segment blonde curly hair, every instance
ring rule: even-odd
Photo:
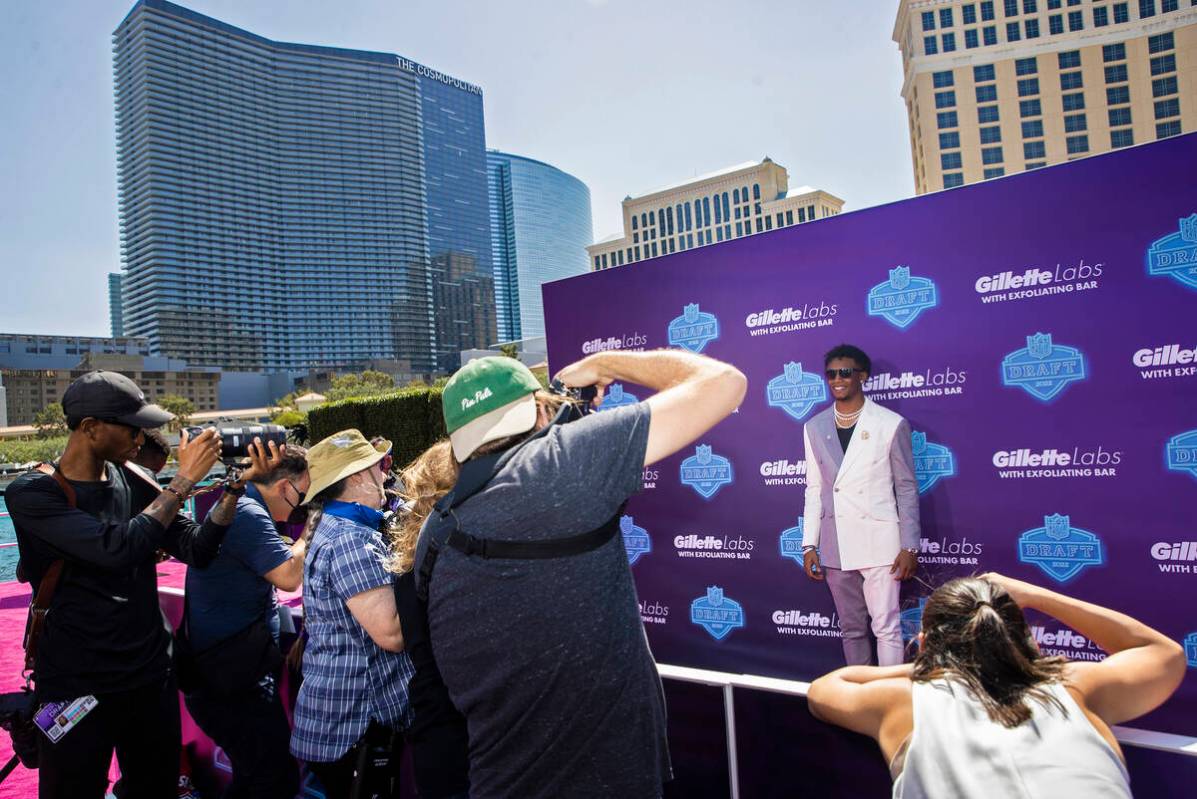
[[[443,439],[432,446],[400,471],[401,488],[399,493],[411,506],[390,530],[391,554],[386,563],[386,569],[397,574],[406,573],[414,567],[415,550],[421,527],[437,501],[451,490],[457,479],[459,466],[453,456],[449,439]]]

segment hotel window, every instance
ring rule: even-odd
[[[753,200],[759,201],[761,196],[760,193],[760,189],[759,184],[753,183]]]
[[[994,10],[994,5],[992,0],[985,0],[980,3],[982,21],[991,21],[995,19]]]
[[[997,122],[999,119],[999,106],[983,106],[978,108],[978,123],[983,124]]]
[[[632,230],[634,231],[638,229],[638,218],[634,215],[632,215]]]
[[[1019,59],[1015,62],[1017,75],[1021,76],[1031,74],[1037,74],[1037,62],[1035,57]]]
[[[962,158],[961,153],[957,152],[941,153],[941,170],[962,169]]]
[[[1161,139],[1181,134],[1181,123],[1179,119],[1167,122],[1161,123],[1156,125],[1157,138]]]
[[[740,204],[740,190],[737,188],[733,188],[733,202],[736,206]],[[739,210],[737,207],[737,214],[737,218],[739,215]]]
[[[1125,43],[1118,43],[1103,46],[1102,50],[1104,62],[1119,61],[1126,59]]]
[[[729,211],[729,193],[725,191],[722,195],[723,214],[725,223],[730,221],[731,217]],[[727,226],[730,230],[730,225]]]
[[[1178,97],[1164,100],[1154,102],[1155,119],[1159,120],[1180,115],[1179,101]]]
[[[1037,0],[1023,0],[1023,10],[1025,14],[1037,13],[1038,10],[1037,5]]]
[[[1021,37],[1020,30],[1020,26],[1018,22],[1012,22],[1006,24],[1007,40],[1010,41],[1019,41]]]
[[[1068,12],[1068,31],[1073,32],[1083,30],[1083,16],[1081,11]]]
[[[1039,94],[1039,84],[1037,78],[1028,78],[1017,81],[1018,95],[1022,97]]]
[[[928,55],[933,55],[938,53],[937,37],[933,36],[924,37],[924,52]]]
[[[1027,39],[1032,39],[1040,37],[1040,29],[1038,19],[1030,19],[1025,21],[1025,34]]]
[[[1029,120],[1021,123],[1021,129],[1023,138],[1029,139],[1042,137],[1044,134],[1043,124],[1042,120]]]
[[[1175,54],[1162,55],[1151,59],[1151,74],[1154,76],[1170,72],[1176,72],[1176,67]]]
[[[1117,24],[1129,22],[1129,12],[1127,3],[1115,3],[1113,7],[1114,22]]]
[[[1108,115],[1109,125],[1111,128],[1115,127],[1132,125],[1132,115],[1130,107],[1122,108],[1108,109]]]
[[[997,143],[1001,141],[1001,132],[1000,127],[996,126],[980,128],[979,132],[980,136],[980,143],[985,144]]]
[[[1064,24],[1062,15],[1057,14],[1049,16],[1049,32],[1053,35],[1063,34],[1064,30]]]
[[[1018,15],[1018,0],[1004,0],[1004,12],[1005,16],[1009,17]]]
[[[722,209],[721,204],[718,197],[716,197],[715,206],[715,215],[714,219],[716,224],[721,224],[723,220],[722,219]]]
[[[1107,84],[1125,82],[1128,80],[1128,70],[1125,64],[1109,66],[1104,67],[1105,81]]]
[[[1024,100],[1019,102],[1020,110],[1020,117],[1042,116],[1041,106],[1039,98],[1030,100]]]
[[[740,219],[742,215],[741,207],[737,205],[734,208],[734,215],[736,219]]]
[[[1176,11],[1178,7],[1178,0],[1161,0],[1161,12],[1165,13],[1169,12]]]
[[[743,222],[736,222],[736,237],[741,237],[744,235],[743,230]]]
[[[966,29],[965,34],[965,41],[966,49],[976,49],[979,45],[979,41],[977,31],[974,27],[973,29]]]
[[[944,52],[952,52],[956,50],[955,37],[955,33],[947,33],[942,35],[941,39],[942,43],[942,48]]]
[[[993,168],[986,168],[984,171],[984,179],[990,179],[1004,176],[1004,167],[995,167]]]
[[[1088,135],[1079,135],[1066,138],[1066,143],[1067,151],[1069,155],[1084,153],[1089,151]]]
[[[975,91],[976,95],[976,102],[981,103],[996,102],[997,98],[997,89],[995,85],[987,85],[983,86],[977,86]]]
[[[1000,147],[988,147],[982,149],[982,162],[986,165],[990,165],[1000,163],[1004,160],[1003,157],[1002,148]]]
[[[1139,18],[1147,18],[1155,15],[1156,11],[1156,5],[1155,0],[1139,0]]]
[[[1081,65],[1081,56],[1079,50],[1060,52],[1058,55],[1058,65],[1060,70],[1079,68]]]
[[[941,28],[948,28],[953,26],[953,9],[949,7],[939,10],[939,22]]]
[[[937,109],[956,107],[956,99],[954,89],[935,93],[935,105]]]
[[[1125,86],[1112,87],[1107,89],[1107,105],[1116,105],[1130,102],[1129,87]]]
[[[956,172],[943,175],[944,184],[944,188],[951,188],[963,185],[963,177],[962,173]]]
[[[939,146],[941,150],[959,148],[960,144],[959,133],[954,131],[939,134]]]
[[[976,66],[973,68],[974,74],[974,81],[978,83],[991,81],[995,80],[995,69],[993,64]]]
[[[1039,158],[1045,158],[1045,145],[1043,141],[1035,141],[1031,142],[1024,142],[1024,159],[1029,160]]]
[[[996,26],[987,26],[983,28],[983,41],[986,46],[992,46],[998,44],[997,31]]]
[[[1149,53],[1154,54],[1168,50],[1174,49],[1174,36],[1172,32],[1162,34],[1149,37]]]
[[[1179,93],[1178,92],[1177,76],[1169,76],[1152,80],[1152,91],[1153,97],[1160,97]]]
[[[935,17],[934,12],[924,12],[921,14],[922,22],[922,29],[925,31],[935,30]]]
[[[1133,145],[1133,132],[1130,128],[1123,130],[1117,130],[1111,131],[1111,148],[1119,148]]]
[[[762,224],[762,220],[758,217],[755,221],[756,233],[762,232],[763,229]]]
[[[940,129],[958,127],[957,112],[951,111],[949,112],[941,112],[937,114],[937,127]]]
[[[963,24],[968,25],[975,24],[977,21],[975,4],[967,4],[962,7],[962,20]]]
[[[1059,10],[1062,6],[1062,0],[1047,0],[1047,8],[1050,10]]]
[[[1083,87],[1082,73],[1079,71],[1076,72],[1062,73],[1060,77],[1061,90],[1065,91],[1079,89]]]
[[[652,256],[654,257],[658,256],[658,246],[655,241],[651,243],[651,248]]]
[[[1109,22],[1108,11],[1106,7],[1097,7],[1093,9],[1093,21],[1095,27],[1103,27],[1108,26]]]
[[[1074,133],[1087,130],[1087,124],[1085,114],[1069,115],[1064,117],[1065,129],[1066,133]]]
[[[1062,96],[1062,103],[1064,112],[1069,112],[1082,110],[1086,107],[1083,93],[1075,93]]]
[[[765,230],[767,231],[771,231],[773,226],[772,223],[772,217],[767,216],[764,218]]]

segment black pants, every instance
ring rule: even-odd
[[[198,725],[227,755],[233,767],[233,780],[224,794],[225,799],[293,799],[299,790],[298,765],[289,752],[290,729],[274,680],[263,683],[228,697],[199,690],[185,697],[187,708]]]
[[[98,705],[61,739],[54,744],[39,733],[39,799],[103,799],[106,793],[108,772],[114,749],[122,774],[123,795],[129,799],[160,799],[177,795],[181,732],[177,689],[172,675],[149,686],[127,691],[97,695]]]
[[[390,728],[372,722],[365,735],[337,761],[325,763],[308,762],[307,767],[320,781],[324,788],[327,799],[387,799],[398,794],[398,782],[403,745],[403,736]],[[355,794],[355,783],[360,783]]]

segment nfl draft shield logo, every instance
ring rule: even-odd
[[[919,494],[924,493],[929,490],[942,478],[954,476],[956,472],[954,454],[945,446],[929,442],[925,433],[912,430],[912,443],[914,466]]]
[[[651,539],[645,529],[634,524],[633,517],[625,515],[620,518],[620,530],[626,552],[628,557],[629,565],[633,565],[641,556],[652,552]]]
[[[899,266],[889,271],[889,280],[874,287],[868,292],[867,303],[867,313],[872,316],[880,316],[900,329],[908,328],[925,310],[938,306],[938,294],[936,285],[928,278],[911,276],[909,266]]]
[[[917,605],[901,611],[900,616],[901,635],[904,643],[908,643],[919,635],[921,631],[921,621],[924,609],[927,603],[927,597],[921,597]]]
[[[1075,347],[1053,344],[1051,334],[1037,333],[1026,338],[1027,347],[1011,352],[1002,361],[1002,383],[1007,386],[1021,388],[1041,401],[1051,401],[1070,384],[1087,378],[1087,365],[1084,355]]]
[[[683,460],[680,469],[680,478],[682,483],[689,486],[705,499],[710,499],[724,486],[732,483],[734,478],[733,468],[728,459],[713,453],[710,445],[696,445],[696,454]]]
[[[1072,527],[1069,516],[1055,514],[1044,517],[1044,526],[1024,532],[1019,538],[1019,560],[1024,563],[1036,565],[1051,578],[1062,583],[1069,581],[1088,566],[1103,565],[1105,561],[1104,545],[1098,536],[1091,532]]]
[[[723,640],[733,629],[744,627],[745,623],[744,611],[739,603],[724,596],[723,589],[717,586],[707,587],[707,595],[695,599],[691,604],[691,622],[703,628],[716,640]]]
[[[683,315],[676,318],[668,324],[668,340],[670,345],[684,348],[696,353],[702,352],[706,345],[720,336],[719,321],[713,314],[701,312],[698,303],[684,305]]]
[[[1197,632],[1193,632],[1186,636],[1183,642],[1187,662],[1189,667],[1197,668]]]
[[[796,526],[784,530],[779,537],[780,553],[783,558],[791,558],[800,566],[804,566],[804,558],[802,546],[804,531],[804,520],[799,518]]]
[[[790,362],[785,364],[783,373],[771,379],[768,383],[766,389],[768,405],[779,408],[795,420],[800,421],[809,414],[815,405],[827,399],[827,386],[821,375],[804,372],[801,363]]]
[[[1197,429],[1173,436],[1169,441],[1166,448],[1167,468],[1171,470],[1186,472],[1197,478]]]
[[[1150,247],[1145,257],[1148,275],[1170,277],[1191,289],[1197,290],[1197,212],[1179,221],[1179,232],[1168,235],[1154,242]]]
[[[617,408],[635,404],[639,401],[637,397],[624,391],[622,384],[618,383],[611,383],[604,394],[602,403],[598,406],[597,411],[608,411]]]

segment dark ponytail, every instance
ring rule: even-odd
[[[953,679],[963,683],[981,703],[992,720],[1010,729],[1031,719],[1030,700],[1053,706],[1066,713],[1066,708],[1043,686],[1061,680],[1065,658],[1043,657],[1039,652],[1021,609],[1001,587],[980,578],[960,578],[941,586],[929,599],[923,614],[923,644],[915,661],[911,679],[917,683],[940,679]]]

